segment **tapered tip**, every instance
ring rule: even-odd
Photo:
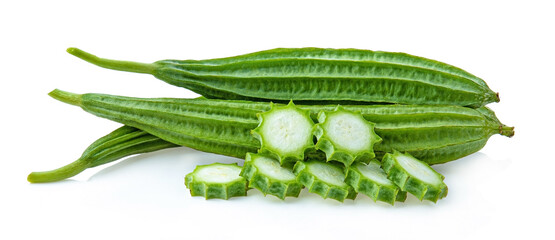
[[[30,173],[27,177],[27,181],[31,183],[35,183],[33,173]]]
[[[71,47],[66,49],[66,51],[72,55],[82,59],[86,61],[90,61],[97,58],[95,55],[89,53],[77,48]]]
[[[77,94],[60,90],[58,89],[54,89],[56,90],[51,91],[48,95],[55,99],[60,101],[66,103],[77,106],[80,106],[81,102],[81,94]]]
[[[71,47],[69,49],[68,47],[66,51],[71,54],[73,55],[74,53],[75,52],[79,50],[79,49]]]

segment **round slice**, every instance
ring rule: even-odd
[[[247,190],[247,183],[246,179],[240,176],[241,168],[236,164],[230,164],[214,163],[207,165],[200,165],[196,167],[194,171],[186,175],[185,180],[185,184],[190,190],[191,196],[203,196],[207,199],[219,198],[220,199],[228,199],[237,196],[246,196]]]
[[[302,189],[302,185],[296,181],[296,177],[291,168],[284,167],[275,159],[268,156],[251,153],[247,153],[246,159],[242,170],[240,174],[242,176],[248,181],[249,186],[257,189],[265,195],[270,194],[282,199],[288,196],[297,197]]]
[[[315,148],[325,152],[327,161],[335,160],[342,163],[348,168],[354,161],[367,163],[375,157],[373,146],[382,140],[374,131],[375,124],[368,121],[359,113],[348,111],[339,106],[333,111],[329,112],[323,111],[319,113],[318,118],[319,123],[314,126],[314,134],[318,140]]]
[[[341,202],[345,199],[354,199],[357,194],[352,187],[344,182],[345,177],[343,168],[332,163],[313,160],[306,161],[308,162],[299,161],[296,163],[293,170],[297,178],[297,181],[306,187],[310,192],[315,193],[325,198],[331,198]]]
[[[395,201],[405,202],[407,195],[406,191],[401,191],[398,186],[388,179],[379,162],[375,160],[371,160],[367,165],[360,163],[355,163],[348,168],[347,175],[345,181],[348,184],[353,187],[356,192],[365,194],[375,201],[382,201],[394,205]]]
[[[395,150],[394,153],[389,153],[384,156],[382,160],[382,167],[387,174],[389,179],[402,189],[414,195],[421,200],[428,200],[434,202],[446,196],[448,192],[448,188],[443,181],[444,176],[436,172],[435,170],[425,163],[415,158],[409,154],[403,154]]]
[[[261,145],[259,152],[270,155],[279,160],[282,165],[288,162],[295,162],[304,159],[304,152],[314,147],[312,131],[314,123],[310,117],[309,113],[296,107],[291,101],[286,107],[279,107],[272,104],[271,110],[257,115],[259,119],[259,124],[257,128],[252,131],[254,137],[260,141]]]

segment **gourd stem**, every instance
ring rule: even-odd
[[[65,103],[77,106],[81,106],[81,94],[77,94],[64,91],[58,89],[54,89],[56,90],[51,91],[48,95],[55,99]]]
[[[80,173],[85,170],[89,167],[89,163],[83,158],[81,158],[69,164],[54,170],[41,172],[33,172],[29,174],[27,180],[32,183],[38,183],[53,182],[63,180],[74,176]]]
[[[68,48],[67,52],[90,63],[94,64],[101,67],[115,70],[131,72],[152,74],[156,67],[156,64],[152,63],[151,64],[128,61],[113,60],[109,59],[100,58],[94,55],[84,51],[77,48]]]
[[[499,131],[500,129],[500,134],[504,136],[510,137],[514,136],[515,132],[514,131],[514,127],[509,127],[505,125],[501,125]]]

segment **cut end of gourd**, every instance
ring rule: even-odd
[[[500,102],[499,92],[497,92],[496,95],[496,102]]]
[[[81,94],[77,94],[60,90],[58,89],[54,89],[56,90],[51,91],[48,95],[55,99],[60,101],[66,103],[77,106],[81,106]]]
[[[304,152],[314,146],[312,135],[312,129],[314,124],[308,112],[300,109],[291,102],[286,106],[282,108],[272,104],[271,110],[258,114],[259,124],[255,129],[250,132],[260,141],[261,146],[259,152],[269,154],[279,160],[282,165],[288,162],[295,162],[304,159]]]
[[[202,165],[198,165],[194,170],[194,171],[186,175],[185,180],[185,186],[190,189],[191,196],[202,196],[206,199],[228,199],[234,197],[247,195],[247,180],[240,176],[241,168],[236,163],[232,164],[212,163],[214,164]]]
[[[509,137],[513,137],[515,133],[514,131],[514,127],[504,126],[506,125],[501,125],[499,130],[501,135]]]
[[[249,187],[253,187],[262,192],[265,196],[268,194],[275,196],[283,200],[287,197],[297,197],[302,189],[302,185],[296,181],[296,177],[290,168],[282,167],[279,161],[270,157],[252,153],[247,153],[246,159],[240,174],[243,177],[248,181]]]
[[[448,192],[448,189],[444,182],[444,176],[440,174],[424,162],[417,159],[407,153],[404,154],[394,150],[394,153],[387,153],[382,160],[382,167],[390,180],[396,184],[402,191],[406,191],[414,195],[420,200],[428,200],[435,203],[440,199],[446,197]]]
[[[346,110],[338,105],[335,110],[330,112],[322,111],[318,114],[318,124],[316,124],[313,131],[318,140],[316,148],[326,153],[327,161],[333,160],[341,162],[348,168],[354,161],[364,162],[366,163],[376,156],[373,150],[373,145],[383,140],[374,131],[375,124],[367,121],[360,113]]]

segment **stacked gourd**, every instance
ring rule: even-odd
[[[84,170],[138,153],[149,152],[182,145],[203,151],[246,159],[242,168],[235,164],[215,164],[199,166],[184,179],[193,196],[227,199],[234,196],[245,196],[248,188],[256,188],[264,194],[274,195],[282,199],[288,196],[298,196],[302,186],[323,197],[339,200],[354,199],[357,193],[363,193],[375,200],[387,202],[404,201],[408,192],[420,198],[435,202],[448,194],[441,175],[428,166],[455,160],[480,150],[492,135],[499,134],[510,137],[514,134],[513,128],[503,125],[485,104],[499,101],[498,95],[490,89],[483,80],[463,70],[447,64],[406,54],[352,49],[322,49],[318,48],[276,49],[227,58],[204,60],[164,60],[150,64],[104,59],[71,47],[68,52],[91,63],[110,69],[150,74],[170,84],[186,88],[204,96],[196,99],[177,99],[167,98],[145,99],[99,94],[76,94],[54,89],[49,95],[63,102],[78,106],[91,113],[127,125],[94,142],[75,163],[51,171],[30,173],[29,182],[45,182],[61,180],[75,175]]]

